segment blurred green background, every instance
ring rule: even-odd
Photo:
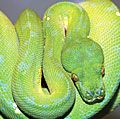
[[[0,10],[1,10],[10,18],[13,23],[15,23],[16,20],[19,14],[22,10],[26,8],[30,8],[36,11],[39,15],[40,15],[41,19],[46,9],[51,5],[57,2],[64,1],[62,0],[0,0]],[[113,112],[112,112],[109,114],[103,117],[102,119],[120,119],[120,106]],[[120,0],[113,0],[113,1],[120,9]],[[70,0],[68,1],[77,2],[81,2],[84,0]]]

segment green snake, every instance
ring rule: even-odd
[[[116,97],[115,101],[111,102],[111,106],[110,110],[116,107],[120,102],[119,84],[120,82],[120,44],[120,13],[118,8],[109,0],[86,0],[84,3],[77,4],[69,2],[63,2],[57,3],[49,8],[45,13],[42,21],[34,11],[29,9],[24,10],[20,15],[14,26],[6,16],[1,11],[0,14],[0,63],[0,111],[3,118],[18,119],[36,118],[41,119],[52,119],[56,118],[75,119],[86,119],[91,117],[97,113],[105,107],[116,93]]]

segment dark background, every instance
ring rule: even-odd
[[[28,8],[34,9],[39,15],[40,15],[41,19],[46,9],[51,5],[57,2],[63,1],[65,0],[0,0],[0,8],[3,12],[7,14],[7,16],[11,19],[13,23],[15,22],[19,14],[23,9]],[[113,0],[114,3],[120,7],[120,0]],[[85,0],[67,0],[69,1],[76,2],[80,2]]]
[[[0,0],[0,10],[1,10],[10,18],[13,23],[15,22],[19,14],[22,10],[26,8],[30,8],[36,11],[39,15],[40,15],[41,19],[46,9],[51,5],[57,2],[64,1],[62,0]],[[119,107],[113,112],[112,112],[108,115],[102,118],[103,119],[120,119],[120,107]],[[113,0],[113,1],[120,9],[120,0]],[[69,1],[76,2],[80,2],[84,0],[67,0]]]

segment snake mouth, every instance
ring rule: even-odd
[[[101,102],[104,98],[104,96],[97,96],[99,97],[94,97],[90,99],[84,97],[84,99],[82,96],[82,98],[84,101],[85,102],[89,104],[92,104]]]
[[[103,96],[98,96],[97,99],[99,100],[101,100],[105,97]]]
[[[94,98],[92,99],[82,98],[85,102],[90,104],[94,102],[95,102],[96,99]]]
[[[96,93],[91,93],[90,91],[85,95],[87,96],[83,95],[82,96],[83,100],[88,103],[96,103],[100,102],[104,99],[105,95],[105,91],[103,89],[102,91],[100,87],[99,91],[100,90],[98,94],[98,89]]]

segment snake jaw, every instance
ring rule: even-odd
[[[87,98],[82,99],[87,103],[90,104],[92,104],[103,100],[105,98],[102,96],[88,100]]]

